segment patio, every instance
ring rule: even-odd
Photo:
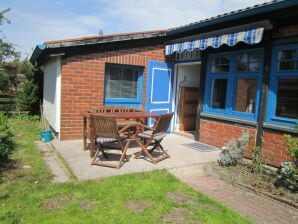
[[[89,151],[83,151],[83,140],[76,140],[60,141],[56,140],[52,141],[52,144],[56,150],[60,153],[78,180],[85,180],[126,174],[150,171],[158,169],[165,169],[169,170],[181,167],[185,167],[213,161],[217,161],[220,151],[203,152],[181,145],[184,144],[194,142],[194,139],[176,134],[168,134],[163,141],[163,145],[170,155],[172,157],[162,161],[155,165],[148,161],[142,158],[135,159],[132,155],[127,163],[125,163],[119,170],[111,168],[90,165],[90,155]],[[128,150],[127,156],[129,156],[141,149],[132,145]]]

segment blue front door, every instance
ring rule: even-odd
[[[172,107],[173,85],[173,72],[172,65],[164,62],[156,61],[151,61],[150,59],[148,66],[147,89],[146,111],[147,111],[159,114],[164,114],[169,113],[173,111]],[[151,119],[149,119],[149,125],[153,125]]]

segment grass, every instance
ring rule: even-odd
[[[0,188],[0,223],[116,223],[160,223],[164,221],[178,223],[250,223],[250,221],[219,203],[197,192],[180,182],[171,175],[165,171],[159,171],[114,177],[89,181],[76,181],[60,184],[50,184],[51,176],[34,144],[34,140],[37,140],[39,131],[36,123],[13,120],[9,120],[18,146],[12,157],[18,166],[14,169],[2,170]],[[168,192],[176,192],[176,199],[167,197]],[[31,166],[31,169],[21,169],[23,165]],[[185,211],[178,217],[175,213],[179,211]],[[187,201],[179,200],[184,197]],[[131,204],[133,208],[127,205]]]

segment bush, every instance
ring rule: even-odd
[[[262,169],[262,157],[263,149],[260,147],[255,147],[253,150],[252,155],[253,159],[252,157],[252,172],[260,172]]]
[[[16,101],[18,110],[21,111],[28,111],[30,115],[36,113],[36,108],[38,108],[39,102],[38,93],[37,95],[38,89],[38,88],[36,84],[31,81],[25,81],[22,85],[20,90],[18,91]]]
[[[9,129],[8,124],[8,120],[7,116],[3,113],[0,113],[0,163],[2,166],[2,163],[8,160],[8,157],[12,151],[14,147],[13,141],[12,138],[12,134]]]
[[[278,186],[282,186],[294,192],[298,192],[298,138],[290,135],[284,135],[286,145],[285,149],[288,153],[288,154],[292,159],[294,161],[286,161],[281,164],[281,167],[279,171],[279,175],[277,177],[276,185]]]
[[[293,137],[290,135],[284,135],[286,144],[286,147],[285,148],[291,158],[297,163],[298,161],[298,138]]]
[[[298,176],[297,174],[298,168],[295,162],[291,162],[287,161],[288,162],[283,162],[280,169],[279,174],[277,177],[277,182],[276,180],[275,185],[284,187],[294,192],[297,192],[298,190]]]
[[[20,111],[27,111],[30,115],[35,115],[39,114],[39,105],[42,98],[42,83],[43,83],[41,70],[39,69],[35,69],[28,60],[24,60],[20,66],[20,73],[24,75],[25,80],[19,87],[17,92],[16,99],[17,110]]]
[[[242,162],[243,154],[243,153],[246,148],[250,138],[250,135],[247,133],[242,133],[241,137],[238,140],[234,139],[233,139],[226,144],[225,147],[220,154],[219,164],[223,166],[233,166],[237,165],[241,160]]]

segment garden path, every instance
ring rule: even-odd
[[[255,194],[255,193],[237,186],[233,186],[221,180],[213,174],[212,170],[208,170],[208,166],[205,166],[201,165],[187,167],[171,170],[171,172],[183,182],[191,186],[200,192],[223,203],[241,213],[257,223],[267,224],[285,224],[298,223],[298,210],[275,201],[263,196]]]

